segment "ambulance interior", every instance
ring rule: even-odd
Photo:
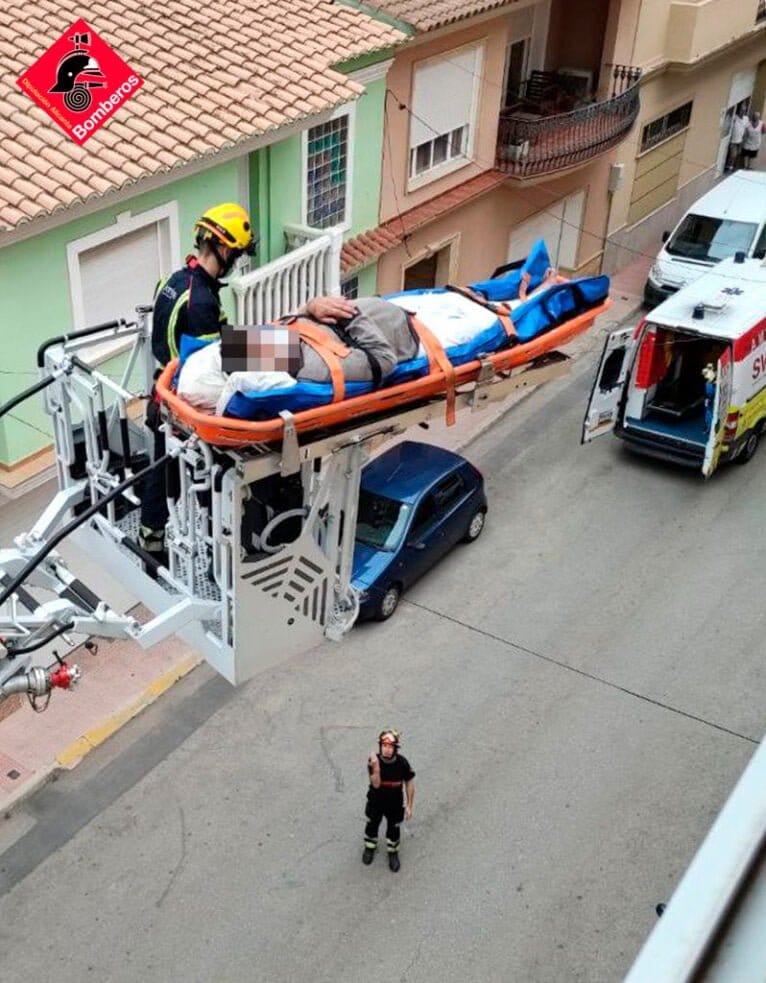
[[[714,368],[727,345],[726,341],[648,324],[640,342],[625,410],[624,425],[630,429],[675,439],[704,447],[708,439],[710,427],[705,411],[706,385],[703,369],[710,363]]]

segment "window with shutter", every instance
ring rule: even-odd
[[[414,71],[410,131],[409,188],[416,187],[466,165],[473,151],[483,51],[482,45],[469,45],[416,64]]]

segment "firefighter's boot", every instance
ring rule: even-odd
[[[399,846],[398,841],[395,845],[388,841],[387,846],[389,869],[394,873],[399,871],[400,867],[400,863],[398,850]]]
[[[362,859],[363,864],[370,865],[374,858],[376,852],[377,842],[365,840],[364,849]]]

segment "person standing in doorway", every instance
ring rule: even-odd
[[[761,147],[763,134],[765,127],[763,122],[759,113],[755,112],[745,127],[742,149],[743,163],[745,169],[752,169],[753,162],[758,155]]]
[[[731,128],[726,170],[736,170],[741,166],[742,160],[742,145],[746,127],[749,121],[743,108],[739,108],[735,110]]]
[[[414,780],[415,774],[406,758],[399,753],[400,735],[397,730],[389,729],[381,732],[378,741],[378,749],[371,754],[368,760],[369,785],[365,813],[368,821],[365,828],[363,862],[366,866],[372,863],[377,847],[379,826],[384,816],[387,822],[386,837],[389,869],[394,873],[400,869],[399,849],[400,841],[400,825],[404,818],[409,820],[412,815],[415,793]]]

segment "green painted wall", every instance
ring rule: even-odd
[[[170,201],[178,202],[181,260],[192,248],[193,222],[206,207],[216,202],[239,199],[238,163],[229,162],[118,204],[18,244],[0,248],[0,290],[5,301],[0,316],[0,398],[3,402],[36,380],[35,355],[41,342],[73,327],[66,253],[66,244],[112,225],[117,214],[128,211],[135,215]],[[248,155],[250,205],[262,240],[257,263],[267,262],[285,253],[284,224],[302,223],[302,137],[294,136]],[[366,92],[356,103],[353,145],[351,225],[345,236],[349,238],[378,224],[383,142],[385,79],[367,84]],[[9,466],[51,443],[50,421],[44,417],[40,397],[33,397],[0,423],[0,461]],[[375,265],[360,272],[360,294],[375,293]],[[233,316],[233,304],[229,290],[222,295],[227,314]],[[117,374],[119,359],[101,366],[104,371]]]
[[[375,296],[377,289],[377,264],[373,264],[359,271],[355,274],[358,278],[359,283],[358,296],[363,297]]]
[[[386,89],[385,78],[367,84],[365,93],[357,102],[354,145],[354,160],[352,202],[352,227],[348,234],[349,238],[378,225],[379,217],[383,148],[385,94]]]
[[[36,381],[36,351],[41,342],[73,328],[66,251],[67,244],[113,224],[116,214],[128,211],[135,215],[174,200],[178,203],[181,261],[193,248],[193,222],[210,204],[239,198],[238,169],[236,162],[229,162],[118,204],[27,240],[0,249],[0,293],[4,298],[0,313],[0,403]],[[41,399],[38,395],[28,400],[0,422],[0,462],[10,465],[51,444],[51,426],[43,411]],[[105,371],[117,373],[117,359],[100,367]],[[224,291],[224,305],[231,316],[232,306],[229,291]]]
[[[303,153],[301,136],[297,136],[273,145],[251,156],[251,173],[255,174],[251,188],[251,200],[260,202],[259,225],[264,231],[260,262],[266,262],[285,253],[284,226],[291,223],[303,224],[302,206]],[[368,83],[365,93],[356,103],[353,143],[353,165],[351,181],[351,227],[346,233],[347,239],[378,225],[383,146],[385,79]]]

